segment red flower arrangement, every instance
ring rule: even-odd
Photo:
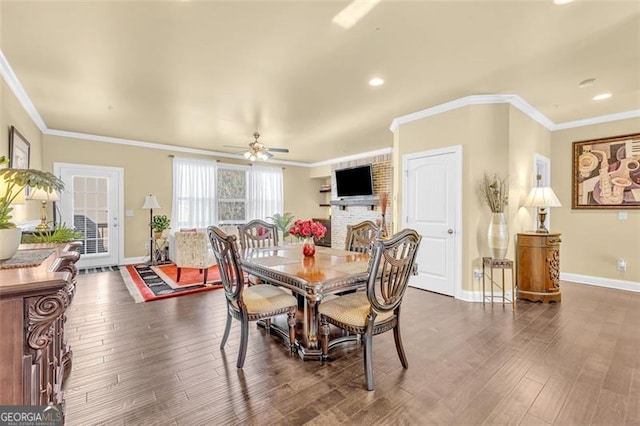
[[[316,222],[312,220],[296,220],[294,224],[290,230],[289,229],[289,234],[301,238],[315,237],[317,239],[321,239],[326,234],[327,230],[325,226],[320,223]]]

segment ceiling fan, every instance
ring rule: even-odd
[[[254,141],[249,143],[249,149],[246,151],[241,153],[245,158],[251,161],[261,160],[265,161],[273,157],[272,151],[273,152],[289,153],[289,150],[285,148],[268,148],[262,143],[258,141],[260,135],[257,131],[253,133]],[[238,146],[225,145],[226,147],[239,148],[243,148]]]

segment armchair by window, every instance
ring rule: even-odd
[[[207,234],[203,232],[183,231],[175,232],[175,262],[177,269],[177,281],[180,282],[181,272],[181,268],[198,268],[203,275],[203,283],[207,283],[208,268],[215,265],[216,261],[212,252]]]

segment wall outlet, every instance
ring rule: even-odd
[[[144,244],[144,247],[147,251],[149,248],[149,242],[147,242]]]
[[[477,268],[473,270],[473,278],[478,280],[482,278],[483,274],[481,269],[477,269]]]
[[[618,259],[617,264],[617,270],[620,271],[626,271],[626,261],[623,259]]]

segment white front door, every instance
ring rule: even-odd
[[[82,255],[76,266],[82,268],[119,265],[123,256],[123,230],[121,223],[123,200],[123,168],[92,166],[74,164],[54,163],[54,172],[65,184],[65,189],[60,198],[60,208],[61,222],[83,233],[83,242]]]
[[[423,236],[416,260],[418,275],[410,278],[410,285],[419,288],[455,297],[461,289],[461,182],[462,146],[447,148],[416,153],[403,156],[404,185],[403,190],[403,212],[405,227],[414,229]]]

